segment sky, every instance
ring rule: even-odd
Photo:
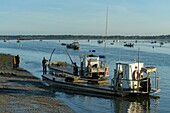
[[[0,35],[106,35],[110,36],[111,35],[166,35],[170,34],[170,0],[0,0]],[[106,30],[106,21],[107,7],[108,10],[107,34],[105,34]]]

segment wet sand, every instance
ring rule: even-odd
[[[42,81],[35,77],[30,73],[22,68],[14,69],[12,64],[13,56],[4,54],[0,54],[0,112],[5,112],[10,112],[31,113],[40,113],[48,112],[53,113],[51,112],[60,113],[73,113],[73,110],[71,109],[61,101],[54,98],[53,97],[55,94],[46,86],[42,83]]]

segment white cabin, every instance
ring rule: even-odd
[[[83,67],[87,67],[88,63],[88,61],[90,61],[92,66],[95,66],[95,64],[97,68],[99,65],[99,57],[92,54],[92,55],[85,54],[81,54],[80,59],[82,63],[83,61]]]
[[[106,63],[105,56],[99,56],[91,54],[81,54],[80,57],[80,69],[81,67],[80,72],[81,74],[79,75],[85,76],[85,75],[87,72],[87,70],[88,63],[89,61],[92,68],[91,69],[91,76],[98,76],[99,78],[102,77],[108,76],[108,66],[107,68]]]
[[[120,89],[126,91],[132,91],[134,93],[135,90],[135,93],[145,93],[149,94],[151,92],[158,92],[161,90],[158,87],[158,85],[159,77],[157,76],[156,69],[155,67],[144,67],[144,63],[140,62],[117,62],[116,65],[116,70],[115,68],[114,73],[113,84],[116,90]],[[154,73],[154,75],[152,74],[150,73]]]
[[[144,63],[138,62],[140,63],[136,62],[120,62],[116,63],[116,68],[115,72],[116,71],[114,76],[115,80],[116,81],[116,79],[120,79],[119,81],[115,82],[114,81],[115,85],[114,83],[115,86],[122,84],[124,88],[128,88],[133,89],[135,88],[136,90],[137,86],[137,81],[133,81],[135,77],[134,77],[133,73],[136,71],[139,71],[140,73],[141,68],[145,67],[144,66]]]

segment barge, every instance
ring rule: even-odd
[[[140,62],[141,63],[131,62],[118,62],[116,63],[116,67],[114,70],[114,76],[112,80],[111,78],[111,84],[102,83],[101,84],[99,79],[95,79],[83,78],[80,76],[76,76],[68,74],[50,74],[42,75],[43,80],[47,83],[54,88],[56,88],[69,91],[75,91],[83,93],[90,93],[97,96],[97,95],[110,96],[110,97],[119,96],[124,97],[122,96],[139,95],[147,95],[147,96],[160,92],[159,85],[158,87],[159,78],[157,74],[156,69],[155,67],[144,67],[144,63]]]

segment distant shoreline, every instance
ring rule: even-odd
[[[166,41],[170,42],[170,35],[166,35],[152,36],[123,36],[119,35],[113,36],[105,36],[89,35],[0,35],[0,40],[97,40],[101,39],[108,40],[159,40]]]

